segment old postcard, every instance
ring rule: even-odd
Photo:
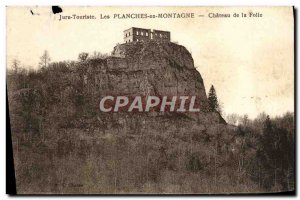
[[[7,137],[12,140],[6,144],[13,150],[11,155],[13,174],[7,176],[8,181],[15,184],[16,194],[121,194],[160,195],[177,194],[181,195],[196,194],[253,194],[286,192],[295,193],[294,58],[294,7],[103,7],[33,6],[21,7],[7,6],[7,74],[6,78],[8,107],[7,119],[10,124],[7,128]]]

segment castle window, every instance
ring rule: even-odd
[[[148,32],[147,31],[145,35],[148,36]]]
[[[127,37],[127,33],[126,32],[125,37]]]
[[[127,41],[130,42],[130,39]]]
[[[160,34],[160,37],[162,37],[162,34]]]
[[[141,32],[142,37],[143,36],[143,32]]]
[[[140,32],[136,31],[136,35],[139,35],[139,33]]]
[[[129,31],[129,35],[130,37],[130,33]]]

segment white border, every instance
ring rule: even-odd
[[[6,93],[5,95],[6,87],[6,16],[6,6],[40,5],[42,6],[55,5],[64,5],[83,6],[87,5],[92,6],[131,6],[203,6],[290,6],[294,5],[298,10],[299,15],[300,1],[296,0],[254,0],[250,1],[240,0],[232,0],[228,1],[216,0],[201,0],[203,1],[191,0],[178,1],[172,0],[152,0],[148,1],[144,0],[126,0],[128,1],[116,0],[97,1],[89,0],[75,0],[71,1],[63,0],[40,1],[34,0],[2,0],[0,10],[1,11],[0,24],[1,35],[0,46],[1,50],[0,59],[1,64],[0,69],[0,79],[1,77],[0,86],[0,126],[3,133],[0,142],[0,155],[1,159],[0,170],[0,199],[16,198],[17,197],[12,197],[5,194],[6,190],[6,177],[5,170],[6,149],[5,138],[6,130],[6,105],[5,101]],[[182,197],[145,197],[148,199],[162,198],[166,199],[173,198],[184,198]],[[140,197],[115,197],[114,199],[126,198],[127,199],[136,199]],[[22,199],[36,199],[41,197],[22,197]],[[42,198],[46,199],[60,198],[62,197],[54,197],[48,196]],[[82,199],[89,198],[92,196],[87,196],[83,197],[76,197],[76,199]],[[250,195],[249,199],[265,198],[263,197],[251,197]],[[230,196],[229,198],[244,198],[242,197]],[[299,183],[296,182],[297,187],[297,191],[299,191]],[[102,197],[96,198],[106,199],[113,197]],[[299,144],[299,136],[297,136],[297,144]],[[299,17],[296,25],[299,27]],[[270,197],[273,199],[281,198],[280,197]],[[202,198],[216,198],[214,197],[199,197]],[[299,86],[297,86],[297,93],[299,93]],[[296,56],[299,57],[299,50]],[[186,198],[196,198],[194,197],[183,197]],[[299,124],[299,119],[298,117],[297,124]],[[297,152],[297,160],[299,155]],[[299,72],[297,76],[299,79]]]

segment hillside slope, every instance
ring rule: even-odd
[[[202,77],[194,66],[192,57],[185,47],[171,43],[148,42],[117,45],[111,56],[103,59],[90,59],[80,62],[69,62],[53,63],[49,68],[27,74],[13,74],[8,76],[9,106],[13,139],[18,193],[177,193],[202,193],[241,191],[245,190],[242,183],[238,186],[233,176],[238,164],[238,158],[232,150],[234,145],[235,127],[228,126],[219,113],[207,111],[208,104]],[[172,96],[195,95],[202,110],[198,113],[146,112],[132,112],[104,113],[99,111],[99,100],[106,95],[163,95]],[[224,179],[228,185],[224,188]],[[222,185],[222,191],[218,189]]]

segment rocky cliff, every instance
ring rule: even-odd
[[[115,57],[107,58],[108,69],[114,71],[120,72],[123,76],[119,78],[123,81],[119,83],[125,88],[119,88],[126,93],[140,94],[147,93],[150,95],[168,95],[173,96],[196,95],[198,100],[200,101],[203,109],[207,106],[207,100],[203,81],[201,76],[194,66],[194,62],[192,57],[185,47],[172,43],[160,43],[152,41],[145,43],[136,43],[122,44],[115,47],[113,53]],[[145,85],[149,86],[147,88],[143,87]]]
[[[137,95],[147,96],[151,95],[156,96],[196,96],[196,104],[200,105],[201,113],[185,113],[184,115],[202,124],[207,122],[212,123],[226,123],[219,114],[208,111],[208,102],[202,78],[200,74],[195,68],[193,59],[191,55],[185,47],[169,42],[158,42],[150,41],[148,42],[137,42],[118,45],[113,49],[112,56],[100,61],[88,62],[87,72],[83,75],[86,77],[86,83],[92,90],[96,90],[100,98],[107,95],[117,96],[118,95],[139,96]],[[174,113],[151,113],[151,116],[174,116]],[[114,116],[119,116],[115,112]],[[131,116],[135,117],[132,113]]]

